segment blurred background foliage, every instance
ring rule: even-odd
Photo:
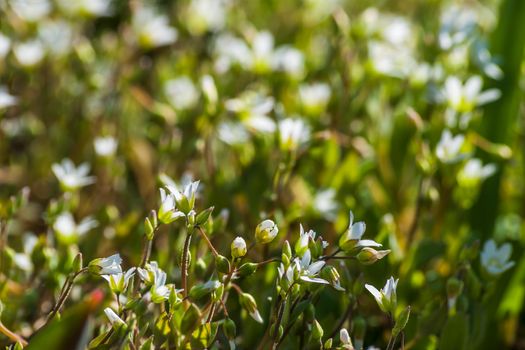
[[[71,210],[77,222],[90,215],[99,224],[76,242],[86,261],[118,251],[131,266],[140,263],[144,216],[158,205],[158,189],[167,175],[178,182],[200,179],[199,208],[215,206],[214,220],[226,223],[210,237],[219,251],[227,252],[232,239],[239,234],[251,243],[255,225],[270,216],[281,229],[278,238],[265,250],[256,247],[249,252],[254,259],[278,255],[284,239],[295,240],[300,223],[321,233],[332,243],[348,226],[348,210],[367,223],[367,234],[393,251],[383,262],[358,270],[348,262],[347,286],[368,283],[378,285],[389,275],[400,277],[398,296],[400,307],[411,305],[413,313],[406,332],[406,349],[525,349],[525,338],[524,173],[524,82],[525,2],[518,0],[486,1],[389,1],[299,0],[276,1],[196,0],[167,1],[75,0],[0,0],[0,196],[6,200],[27,185],[31,191],[30,202],[10,225],[6,240],[15,258],[9,284],[4,270],[0,297],[6,306],[2,321],[26,336],[32,333],[64,278],[64,268],[72,247],[55,243],[53,225],[63,194],[51,167],[68,157],[76,164],[88,162],[97,181],[81,189]],[[496,280],[482,276],[479,260],[465,259],[465,247],[472,249],[489,239],[512,243],[515,266]],[[379,313],[373,299],[357,290],[358,306],[348,311],[348,327],[357,316],[367,318],[366,344],[385,347],[389,321]],[[182,240],[179,226],[162,227],[154,242],[153,256],[175,281],[180,275],[178,262]],[[349,304],[347,295],[325,290],[318,304],[318,318],[326,330],[336,324]],[[263,315],[276,271],[272,267],[244,282],[243,287],[255,295]],[[255,348],[265,329],[256,323],[237,323],[243,349]],[[454,316],[447,308],[447,280],[453,276],[466,282]],[[45,242],[56,256],[56,268],[46,272],[33,253],[34,241]],[[453,161],[440,153],[445,129],[465,138]],[[482,168],[464,169],[474,157],[494,166],[495,172]],[[284,120],[300,121],[293,127],[283,125]],[[80,290],[69,303],[82,299]],[[194,263],[192,273],[200,276]],[[94,282],[82,288],[92,290]]]

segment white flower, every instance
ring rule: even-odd
[[[76,168],[74,164],[71,160],[66,158],[62,160],[62,162],[58,164],[56,163],[52,165],[52,170],[55,175],[60,183],[61,186],[64,191],[73,191],[85,186],[91,184],[95,182],[95,176],[87,176],[89,172],[90,168],[89,164],[84,163],[77,167]]]
[[[14,45],[13,50],[15,57],[20,64],[25,67],[33,67],[41,62],[45,55],[45,50],[44,46],[40,40],[34,40],[25,42]]]
[[[285,118],[287,119],[280,120],[278,124],[279,136],[281,146],[285,149],[293,150],[302,144],[307,142],[310,138],[310,128],[303,119],[297,118]]]
[[[191,0],[187,10],[187,16],[184,18],[189,31],[195,35],[199,35],[207,31],[217,31],[221,29],[225,26],[227,6],[229,5],[230,0]]]
[[[483,165],[481,160],[476,158],[472,158],[467,161],[463,167],[459,172],[457,176],[459,184],[466,185],[471,184],[475,184],[491,176],[495,173],[497,168],[495,164],[489,164]]]
[[[250,129],[260,132],[267,133],[275,132],[275,122],[269,116],[274,106],[274,98],[259,92],[252,91],[248,91],[234,99],[227,100],[225,103],[225,108],[229,111],[236,113],[241,117],[241,121]]]
[[[341,237],[339,241],[339,247],[344,250],[348,250],[352,249],[356,247],[381,247],[382,245],[372,240],[363,240],[361,239],[364,234],[366,230],[366,224],[362,221],[354,223],[354,216],[352,210],[349,213],[349,225],[347,230]]]
[[[128,285],[129,281],[134,274],[136,269],[137,268],[133,267],[124,272],[120,272],[115,274],[105,275],[101,275],[108,283],[112,291],[116,294],[120,294],[124,292]]]
[[[96,137],[94,140],[94,146],[96,154],[102,157],[112,157],[115,153],[118,145],[118,141],[113,137],[109,136],[104,136],[106,137]]]
[[[296,242],[295,247],[294,247],[296,255],[297,255],[301,258],[306,252],[308,248],[310,240],[315,241],[317,235],[315,231],[311,230],[310,230],[306,232],[301,223],[300,228],[300,234],[299,238]],[[321,242],[323,249],[327,247],[328,246],[328,242],[324,241]]]
[[[339,206],[335,198],[337,192],[332,188],[327,188],[329,189],[324,189],[317,192],[313,201],[313,205],[314,209],[322,215],[328,220],[335,220],[336,216],[336,212]]]
[[[98,17],[107,16],[111,15],[112,11],[111,6],[111,0],[59,0],[58,3],[61,9],[67,13],[71,15],[76,15],[88,17]]]
[[[157,263],[153,261],[146,265],[145,269],[139,268],[137,270],[140,277],[146,285],[151,287],[150,292],[151,300],[155,303],[160,303],[168,299],[171,289],[165,284],[167,275],[163,270],[159,268]]]
[[[89,264],[90,271],[102,275],[108,275],[117,274],[122,272],[121,264],[122,260],[118,253],[105,258],[99,258],[92,260]]]
[[[38,29],[39,37],[49,53],[59,57],[68,53],[72,46],[74,33],[70,24],[62,20],[58,20],[54,21],[46,21],[40,24]]]
[[[289,45],[279,46],[275,52],[272,58],[272,66],[274,70],[284,72],[293,77],[298,78],[304,75],[304,57],[303,53],[299,50]]]
[[[175,196],[171,193],[167,193],[163,188],[159,189],[161,197],[161,205],[158,211],[158,218],[162,223],[167,224],[173,222],[179,218],[186,215],[180,211],[176,209]]]
[[[11,46],[11,42],[10,38],[0,33],[0,59],[3,59],[7,55],[9,51]]]
[[[199,92],[192,81],[188,76],[180,76],[180,77],[166,81],[164,88],[164,92],[168,99],[170,103],[175,109],[180,110],[185,110],[190,109],[196,105],[198,101],[199,97]]]
[[[179,208],[183,213],[187,215],[193,209],[195,201],[196,194],[200,181],[195,181],[187,184],[182,191],[179,190],[175,183],[172,183],[166,186],[166,187],[174,197],[176,203]],[[171,199],[168,203],[167,208],[171,206]],[[162,191],[161,194],[162,197]]]
[[[495,276],[500,274],[511,268],[515,264],[513,261],[509,261],[512,253],[512,246],[508,243],[504,243],[498,248],[494,240],[488,240],[484,245],[481,254],[481,263],[484,269],[491,275]]]
[[[222,141],[230,145],[243,144],[248,141],[249,137],[248,131],[245,128],[241,123],[230,122],[226,121],[227,122],[222,122],[218,125],[217,130],[218,138]]]
[[[319,113],[323,111],[328,103],[330,99],[331,95],[331,90],[329,85],[324,83],[317,83],[313,84],[304,84],[300,85],[299,90],[299,97],[302,104],[307,112],[313,114]]]
[[[342,328],[341,327],[339,336],[341,344],[343,348],[343,349],[352,350],[354,349],[351,339],[348,332],[346,328]]]
[[[312,283],[327,284],[331,284],[322,278],[316,277],[324,266],[326,262],[321,260],[314,262],[311,261],[311,254],[309,248],[303,255],[301,259],[295,258],[294,262],[296,270],[299,272],[299,278],[303,281]]]
[[[395,311],[397,300],[396,291],[398,280],[394,280],[391,276],[387,281],[385,285],[379,292],[373,285],[365,284],[365,288],[372,294],[381,310],[387,313]]]
[[[147,49],[171,44],[176,41],[178,34],[177,30],[174,28],[169,26],[169,20],[167,16],[159,14],[156,10],[151,7],[142,7],[133,15],[132,26],[135,32],[139,45]]]
[[[278,233],[278,228],[276,224],[270,219],[266,219],[256,226],[255,235],[256,242],[264,244],[269,243],[274,240]]]
[[[465,140],[464,136],[461,134],[453,137],[451,132],[447,129],[445,129],[442,134],[440,140],[437,145],[435,152],[438,159],[445,163],[451,163],[455,162],[459,160],[463,157],[460,152]]]
[[[4,108],[12,106],[17,104],[17,98],[14,96],[8,93],[7,89],[3,86],[0,86],[0,110]]]
[[[56,219],[53,225],[53,228],[57,235],[57,239],[62,243],[67,244],[76,242],[78,238],[82,236],[98,225],[98,222],[90,217],[85,217],[78,225],[75,221],[71,213],[67,212],[62,212]]]
[[[444,88],[442,92],[445,100],[452,109],[460,113],[468,113],[474,110],[474,108],[497,100],[501,96],[501,92],[497,89],[490,89],[482,92],[482,80],[480,76],[471,76],[463,85],[457,76],[449,76],[445,82]]]
[[[441,16],[441,27],[439,31],[438,40],[439,44],[442,49],[447,50],[457,45],[461,44],[470,38],[477,25],[478,21],[476,13],[468,7],[453,5],[451,6],[447,6]]]
[[[217,38],[214,44],[214,51],[216,56],[215,69],[218,73],[223,73],[229,70],[232,65],[238,65],[245,69],[250,69],[252,58],[250,49],[244,41],[228,34],[224,34],[217,37]]]
[[[236,237],[233,241],[231,245],[231,253],[233,258],[240,258],[246,255],[247,249],[246,243],[244,239],[241,237]]]
[[[104,309],[104,312],[112,325],[125,325],[125,322],[109,307],[108,307]]]
[[[35,22],[41,19],[50,13],[51,9],[51,5],[50,1],[46,0],[11,0],[10,5],[16,14],[21,18],[26,21]]]

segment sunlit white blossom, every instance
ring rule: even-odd
[[[313,114],[319,113],[323,111],[326,107],[330,99],[331,95],[331,90],[329,85],[324,83],[317,83],[313,84],[304,84],[299,87],[299,96],[301,103],[304,107],[307,112]]]
[[[112,11],[111,4],[111,0],[60,0],[58,2],[61,9],[67,13],[71,15],[75,15],[87,17],[96,17],[107,16],[111,15]]]
[[[108,283],[112,292],[116,294],[120,294],[125,291],[129,283],[129,281],[134,274],[136,269],[137,268],[133,267],[124,272],[108,275],[101,275]]]
[[[488,164],[484,165],[480,159],[476,158],[472,158],[467,161],[463,167],[459,172],[457,177],[460,184],[477,183],[489,177],[495,173],[497,168],[495,164]]]
[[[248,91],[234,99],[226,100],[225,105],[226,109],[239,115],[241,121],[246,127],[255,131],[266,133],[274,132],[276,127],[273,119],[269,115],[274,106],[274,98],[258,92],[252,91]]]
[[[227,11],[228,6],[230,2],[229,0],[190,0],[185,18],[185,23],[191,33],[195,35],[199,35],[207,31],[217,31],[221,29],[225,26]]]
[[[287,118],[279,121],[278,124],[279,138],[281,146],[286,149],[294,150],[302,144],[306,142],[310,139],[310,128],[308,124],[302,119],[298,118]]]
[[[381,247],[382,245],[372,240],[367,239],[363,240],[361,239],[364,234],[366,230],[366,224],[362,221],[354,223],[354,216],[352,210],[349,213],[349,223],[348,228],[344,234],[340,237],[339,242],[340,247],[345,250],[349,250],[355,247]]]
[[[62,56],[68,53],[71,49],[73,42],[73,37],[74,35],[73,30],[70,24],[61,20],[54,21],[45,21],[39,25],[39,37],[45,47],[47,52],[54,56]]]
[[[501,92],[497,89],[491,89],[482,91],[482,86],[483,82],[480,76],[471,76],[463,85],[457,76],[450,76],[446,79],[443,91],[444,98],[450,107],[456,111],[462,113],[467,113],[472,111],[476,107],[495,101],[501,96]]]
[[[397,300],[396,291],[398,280],[394,280],[391,276],[387,281],[384,287],[380,290],[369,284],[365,284],[365,288],[372,294],[381,310],[385,312],[394,312],[396,306]]]
[[[109,307],[108,307],[104,309],[104,313],[105,313],[108,319],[112,325],[125,325],[125,323],[114,311],[114,310]]]

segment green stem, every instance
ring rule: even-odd
[[[182,258],[181,275],[181,280],[183,291],[184,298],[188,295],[187,286],[187,280],[189,264],[188,258],[190,245],[192,236],[192,232],[188,232],[185,239]]]

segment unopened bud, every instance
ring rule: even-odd
[[[368,247],[364,247],[357,255],[357,257],[358,261],[365,265],[370,265],[381,259],[387,255],[392,251],[390,250],[382,250],[378,251],[372,248]]]
[[[255,232],[255,236],[256,242],[264,244],[269,243],[277,236],[278,232],[278,228],[276,224],[271,220],[268,219],[261,222],[256,228]]]
[[[230,272],[230,265],[229,260],[225,257],[221,255],[217,255],[215,258],[215,262],[218,272],[225,274],[226,274]]]
[[[231,246],[231,253],[233,258],[240,258],[247,254],[247,249],[245,240],[241,237],[236,237],[232,243]]]
[[[237,269],[237,276],[240,277],[246,277],[252,275],[257,269],[257,267],[258,265],[254,263],[246,263],[242,265]]]
[[[403,310],[398,317],[394,327],[392,331],[392,335],[395,337],[404,329],[409,319],[410,315],[410,306],[409,306]]]

